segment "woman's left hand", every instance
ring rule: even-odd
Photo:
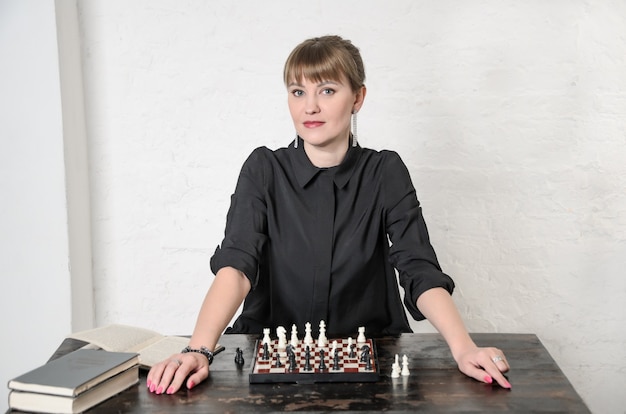
[[[462,353],[456,358],[459,370],[468,376],[473,378],[479,381],[491,384],[495,380],[501,387],[510,389],[511,385],[503,374],[509,371],[510,367],[508,362],[503,352],[499,349],[491,347],[483,348],[477,347],[473,347]]]

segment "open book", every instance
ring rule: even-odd
[[[107,351],[118,352],[133,352],[139,354],[139,363],[142,368],[150,368],[155,364],[169,357],[173,354],[178,353],[188,344],[190,338],[179,336],[166,336],[154,331],[143,328],[125,325],[116,324],[112,324],[103,327],[82,331],[69,335],[68,338],[84,341],[88,343],[87,348],[100,348]],[[224,347],[218,344],[213,351],[216,354],[222,351]]]

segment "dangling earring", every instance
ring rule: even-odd
[[[357,112],[353,112],[352,117],[352,135],[353,139],[352,146],[355,147],[357,146]]]
[[[294,148],[297,149],[298,147],[298,135],[297,133],[295,139],[294,144]]]

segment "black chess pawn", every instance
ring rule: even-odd
[[[322,371],[326,370],[325,357],[325,352],[322,348],[319,352],[320,354],[320,359],[319,370]]]
[[[243,351],[238,347],[237,346],[236,351],[234,361],[238,366],[240,366],[244,364]]]
[[[280,354],[278,351],[276,354],[276,367],[280,367],[279,368],[283,366],[282,362],[281,361]]]

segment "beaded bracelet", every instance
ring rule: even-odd
[[[203,346],[200,347],[200,349],[193,349],[189,346],[187,346],[180,352],[183,353],[187,353],[192,352],[199,353],[205,356],[208,360],[209,365],[213,362],[214,356],[213,352],[208,349],[207,347]]]

